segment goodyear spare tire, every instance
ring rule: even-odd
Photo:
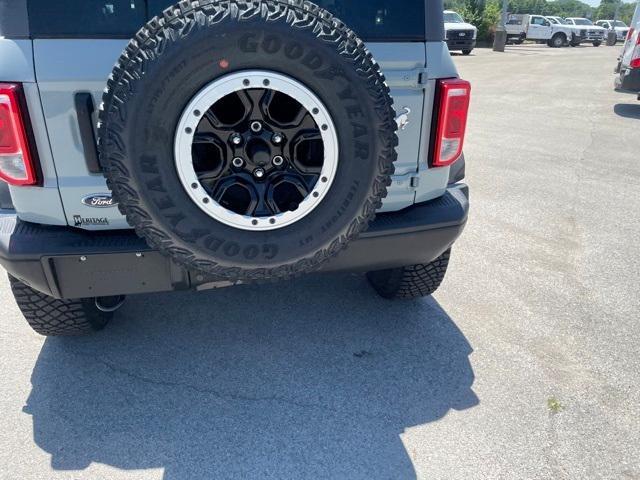
[[[287,277],[313,270],[345,248],[371,221],[389,186],[397,142],[392,100],[380,69],[357,36],[328,12],[306,1],[185,0],[170,8],[143,27],[130,42],[114,68],[103,97],[99,125],[99,151],[106,178],[122,212],[136,230],[149,244],[188,268],[204,271],[228,279],[245,281]]]

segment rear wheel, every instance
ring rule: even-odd
[[[18,306],[31,328],[38,333],[45,336],[74,336],[87,334],[100,330],[105,327],[112,318],[115,310],[121,305],[124,300],[123,296],[66,300],[56,299],[35,290],[12,276],[9,277],[11,289]]]
[[[593,46],[595,47],[599,47],[600,46],[602,42],[598,41],[594,41],[596,42],[593,42]]]
[[[447,270],[450,256],[450,249],[428,264],[419,264],[391,269],[369,272],[367,274],[367,279],[378,294],[384,298],[391,299],[409,299],[423,297],[433,294],[438,288],[443,280]]]
[[[472,49],[468,49],[466,50],[462,50],[462,54],[465,55],[469,55],[472,51]]]

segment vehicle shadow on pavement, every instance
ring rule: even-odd
[[[640,119],[640,103],[635,104],[618,104],[614,105],[614,112],[618,115],[622,117],[629,118]]]
[[[121,469],[164,469],[164,479],[261,478],[416,478],[412,460],[400,437],[405,429],[439,420],[451,409],[462,410],[479,404],[471,388],[475,377],[469,359],[472,349],[459,328],[433,298],[396,303],[377,298],[360,275],[319,275],[289,282],[205,292],[130,298],[108,329],[86,338],[50,338],[45,341],[32,375],[32,391],[23,410],[32,417],[35,443],[51,455],[54,470],[83,470],[94,461]]]

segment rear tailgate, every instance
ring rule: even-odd
[[[173,2],[165,0],[118,0],[78,2],[74,0],[51,2],[47,0],[29,0],[29,21],[33,43],[33,56],[40,97],[67,223],[89,229],[129,228],[116,208],[95,208],[83,203],[83,199],[96,194],[109,194],[104,179],[92,166],[97,106],[100,102],[106,79],[127,41],[148,15],[154,15]],[[427,70],[427,50],[435,48],[427,42],[423,0],[371,0],[355,8],[350,0],[319,0],[319,4],[337,15],[361,35],[380,64],[391,88],[396,110],[404,127],[399,133],[398,159],[393,183],[383,210],[398,210],[413,204],[418,193],[421,201],[442,194],[446,185],[447,168],[425,177],[427,152],[435,82],[431,80],[447,61],[441,49],[433,50],[433,71]],[[456,72],[449,64],[444,70]]]

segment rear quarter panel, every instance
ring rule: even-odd
[[[28,115],[33,132],[41,173],[42,187],[9,187],[13,204],[23,220],[54,225],[62,225],[67,224],[58,188],[57,177],[49,145],[46,126],[41,107],[40,100],[33,63],[33,53],[32,42],[27,39],[14,39],[0,38],[0,81],[21,83],[25,97]]]

